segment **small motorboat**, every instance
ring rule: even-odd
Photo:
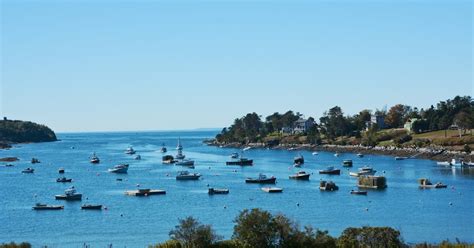
[[[136,151],[132,148],[134,147],[129,146],[131,147],[129,147],[125,150],[125,154],[132,155],[136,153]]]
[[[247,151],[253,148],[249,146],[247,148],[246,146],[243,150],[243,151]]]
[[[355,177],[363,176],[368,175],[374,175],[377,171],[372,168],[372,167],[365,166],[361,168],[359,168],[357,172],[350,172],[349,175]]]
[[[340,169],[336,169],[332,166],[328,166],[325,170],[319,170],[319,174],[338,175],[340,175]]]
[[[313,156],[318,155],[318,152],[313,152],[312,154]]]
[[[261,190],[268,193],[281,193],[283,190],[283,188],[273,187],[262,187]]]
[[[56,195],[55,198],[57,200],[76,201],[77,199],[78,201],[82,200],[82,194],[78,193],[76,193],[76,190],[73,185],[72,187],[66,190],[64,195]]]
[[[99,158],[96,154],[95,151],[90,158],[90,163],[96,164],[100,163],[100,159]]]
[[[420,185],[419,184],[419,188],[423,189],[438,188],[447,188],[447,185],[444,184],[440,182],[436,183],[437,184],[432,184],[429,179],[425,178],[422,178],[418,180]]]
[[[165,164],[172,164],[176,162],[176,161],[172,155],[166,155],[162,157],[162,163]]]
[[[241,158],[235,161],[228,161],[227,160],[226,165],[231,165],[248,166],[252,166],[253,164],[253,160],[241,157]]]
[[[15,165],[11,164],[6,164],[5,167],[13,167]]]
[[[161,190],[157,189],[158,190],[148,189],[139,189],[137,190],[126,191],[125,193],[126,195],[135,196],[144,196],[157,195],[161,195],[166,194],[166,192],[165,190]]]
[[[194,169],[194,165],[195,161],[194,160],[186,159],[185,160],[181,160],[176,162],[175,165],[193,167]]]
[[[334,191],[339,189],[337,185],[333,182],[331,181],[320,181],[320,185],[319,187],[321,191]]]
[[[127,164],[122,164],[114,166],[114,168],[108,169],[109,172],[114,173],[124,174],[128,172],[129,165]]]
[[[63,168],[59,168],[58,171],[59,174],[64,174],[65,173],[65,169]]]
[[[208,193],[209,195],[220,194],[227,194],[229,193],[229,189],[225,188],[210,188],[208,189]]]
[[[353,190],[352,191],[351,189],[350,194],[359,195],[367,195],[367,191]]]
[[[404,160],[409,158],[407,157],[401,156],[397,156],[396,155],[395,160]]]
[[[352,167],[353,165],[353,161],[351,160],[343,160],[342,164],[343,164],[344,167]]]
[[[64,209],[64,206],[62,205],[49,205],[40,203],[36,203],[36,205],[31,208],[34,210],[60,210]]]
[[[35,158],[32,158],[31,161],[32,164],[39,163],[40,163],[39,159]]]
[[[359,153],[358,152],[357,157],[361,158],[365,156],[363,155],[365,154]]]
[[[141,156],[140,155],[136,155],[134,159],[137,160],[141,160]]]
[[[102,205],[98,204],[85,204],[81,206],[81,209],[84,210],[102,210]]]
[[[22,173],[34,173],[34,169],[32,168],[28,168],[30,167],[27,168],[23,170],[22,169]]]
[[[302,180],[309,180],[310,174],[305,172],[306,171],[300,171],[296,173],[297,174],[291,175],[289,177],[289,179]]]
[[[239,158],[239,154],[236,152],[233,153],[229,156],[233,159],[235,159]]]
[[[160,151],[162,153],[166,153],[167,151],[167,147],[166,149],[165,143],[163,143],[161,148]]]
[[[197,173],[191,173],[188,171],[180,171],[176,177],[176,180],[199,180],[199,179],[201,176],[201,174]]]
[[[63,183],[68,182],[72,182],[72,179],[69,179],[65,177],[61,177],[63,178],[57,178],[56,182],[60,182]]]
[[[260,173],[258,177],[256,178],[248,178],[244,181],[247,183],[251,183],[268,184],[275,184],[276,182],[276,177],[272,176],[273,177],[268,177],[264,174]]]
[[[304,164],[304,158],[300,153],[298,156],[294,157],[294,165],[300,165]]]
[[[334,155],[335,157],[339,157],[340,155],[337,151]]]

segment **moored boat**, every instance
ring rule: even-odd
[[[136,155],[134,159],[137,160],[141,160],[141,155]]]
[[[176,161],[172,155],[166,155],[162,157],[162,163],[165,164],[172,164],[176,162]]]
[[[340,156],[339,152],[336,152],[334,155],[335,157],[339,157]]]
[[[175,164],[175,165],[193,167],[195,162],[194,160],[186,159],[178,161]]]
[[[65,173],[65,169],[63,168],[59,168],[58,171],[59,174],[61,174]]]
[[[261,190],[268,193],[281,193],[283,190],[283,188],[273,187],[262,187]]]
[[[367,195],[367,191],[353,190],[350,191],[351,194],[360,195]]]
[[[154,189],[156,190],[150,189],[137,189],[139,190],[135,190],[125,191],[125,194],[131,196],[144,196],[155,195],[159,195],[166,194],[166,191],[164,190]]]
[[[409,158],[407,157],[401,156],[397,156],[396,155],[395,160],[404,160]]]
[[[300,171],[296,173],[297,174],[291,175],[289,177],[289,179],[304,180],[309,180],[310,174],[305,172],[306,171]]]
[[[176,148],[178,152],[176,156],[175,157],[176,159],[181,160],[185,158],[185,156],[182,152],[183,150],[183,146],[181,144],[180,138],[178,138],[178,144]]]
[[[132,155],[136,153],[136,151],[132,148],[134,147],[129,146],[131,147],[129,147],[125,150],[125,154]]]
[[[336,169],[332,166],[328,166],[325,170],[319,170],[319,174],[338,175],[340,175],[340,169]]]
[[[357,157],[361,158],[365,156],[363,155],[365,154],[359,153],[358,152]]]
[[[248,166],[252,166],[253,164],[253,160],[241,157],[240,159],[233,161],[228,161],[227,160],[226,165],[231,165]]]
[[[440,182],[435,183],[437,184],[432,184],[429,179],[425,178],[422,178],[418,180],[420,185],[419,184],[419,188],[423,189],[438,188],[447,188],[447,185],[444,184]]]
[[[27,168],[23,170],[22,169],[22,173],[34,173],[34,169],[32,168],[28,168],[30,167]]]
[[[334,182],[330,181],[320,181],[320,183],[319,187],[321,191],[334,191],[339,189],[337,185]]]
[[[273,177],[268,177],[264,174],[260,173],[258,177],[256,178],[248,178],[244,181],[247,183],[251,183],[268,184],[275,184],[276,182],[276,177],[272,176]]]
[[[69,179],[65,177],[61,177],[63,178],[57,178],[56,182],[63,182],[61,183],[68,182],[72,182],[72,179]]]
[[[161,148],[160,151],[162,153],[166,153],[167,151],[167,147],[166,149],[165,143],[163,143]]]
[[[96,154],[95,151],[90,158],[90,163],[96,164],[100,163],[100,159],[99,158]]]
[[[208,193],[209,195],[220,194],[227,194],[229,193],[229,189],[225,188],[210,188],[208,189]]]
[[[82,194],[78,193],[76,193],[76,190],[73,185],[72,187],[66,190],[64,195],[56,195],[55,198],[57,200],[64,200],[69,201],[82,200]]]
[[[39,163],[40,163],[39,159],[35,158],[32,158],[31,161],[32,164]]]
[[[188,171],[180,171],[176,177],[176,180],[199,180],[199,179],[201,176],[201,174],[197,173],[191,173]]]
[[[239,154],[236,152],[233,153],[229,156],[233,159],[235,159],[239,158]]]
[[[34,210],[60,210],[64,209],[64,206],[62,205],[49,205],[40,203],[36,203],[36,205],[31,208]]]
[[[304,157],[300,154],[297,155],[299,156],[294,157],[294,163],[295,167],[297,165],[303,165],[304,163]]]
[[[344,167],[352,167],[353,163],[353,161],[351,160],[343,160],[342,164],[343,164]]]
[[[365,166],[361,168],[359,168],[357,172],[350,172],[349,175],[355,177],[357,177],[365,175],[374,175],[377,171],[372,168],[372,167]]]
[[[102,205],[98,204],[85,204],[81,206],[81,209],[84,210],[100,210],[102,209]]]
[[[121,164],[114,166],[114,168],[108,169],[109,172],[114,173],[124,174],[128,172],[129,165],[127,164]]]

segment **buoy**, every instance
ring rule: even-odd
[[[207,184],[207,187],[209,187],[209,184]]]
[[[366,208],[365,210],[368,211],[370,209]]]
[[[449,205],[453,205],[453,203],[451,202],[449,202]]]
[[[228,208],[226,207],[228,206],[224,205],[224,209]]]
[[[299,208],[300,204],[299,203],[296,204]]]
[[[137,187],[140,187],[140,184],[136,184]]]
[[[208,166],[209,170],[211,169],[210,165],[209,168]]]
[[[123,214],[120,214],[121,217],[123,217]]]

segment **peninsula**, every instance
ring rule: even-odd
[[[7,118],[3,118],[3,120],[0,120],[0,149],[5,148],[10,148],[11,144],[22,143],[29,143],[46,142],[57,141],[57,138],[54,132],[47,126],[28,121],[14,120],[8,120]]]

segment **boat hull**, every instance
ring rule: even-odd
[[[226,165],[230,165],[247,166],[252,166],[253,164],[253,160],[246,160],[244,161],[230,161],[226,162]]]
[[[100,210],[102,209],[102,205],[83,205],[82,204],[81,209],[86,210]]]
[[[244,181],[247,183],[265,184],[274,184],[276,183],[276,179],[275,177],[271,177],[273,178],[261,179],[248,178]]]
[[[289,176],[289,179],[300,180],[309,180],[310,174],[306,174],[304,175],[293,175]]]
[[[270,187],[265,187],[260,189],[263,191],[269,193],[282,193],[283,189],[282,188]]]
[[[221,189],[213,188],[209,188],[208,193],[209,195],[220,194],[228,194],[229,192],[229,190],[227,189]]]
[[[60,210],[64,209],[64,206],[35,206],[31,209],[36,210]]]
[[[77,194],[73,195],[56,195],[55,198],[57,200],[75,201],[81,201],[82,199],[82,194]]]
[[[320,169],[319,174],[336,175],[340,175],[340,170],[338,169],[336,170],[321,170]]]

